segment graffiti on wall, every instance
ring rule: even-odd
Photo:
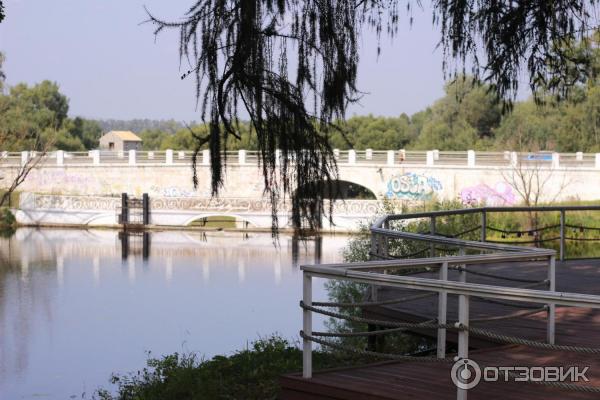
[[[157,185],[153,185],[150,189],[150,194],[153,195],[165,197],[191,197],[195,196],[194,191],[179,187],[175,186],[167,187],[162,187]]]
[[[404,173],[406,174],[393,176],[388,182],[386,196],[389,198],[394,198],[410,200],[426,200],[431,199],[433,194],[442,190],[443,187],[440,181],[433,177],[414,173]]]
[[[516,197],[511,186],[504,182],[497,182],[493,187],[486,184],[480,184],[462,189],[460,193],[460,197],[463,204],[468,205],[484,205],[495,206],[512,205],[516,203]]]

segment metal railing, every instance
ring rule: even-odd
[[[303,377],[312,378],[312,344],[316,343],[341,350],[357,352],[369,356],[381,356],[389,359],[452,362],[456,359],[446,358],[446,334],[448,330],[456,330],[458,338],[457,359],[468,359],[470,335],[492,339],[502,343],[522,344],[536,348],[594,354],[600,354],[600,349],[560,345],[555,343],[556,306],[583,307],[600,309],[600,296],[574,293],[556,292],[556,250],[486,242],[487,217],[490,213],[515,211],[560,213],[561,252],[564,248],[565,214],[569,211],[600,211],[600,206],[553,206],[549,207],[490,207],[383,216],[371,226],[371,256],[380,260],[366,262],[300,266],[303,273],[303,298],[301,304],[303,311]],[[545,343],[506,335],[472,326],[475,321],[468,313],[472,297],[498,302],[503,301],[539,304],[544,307],[515,315],[520,316],[545,311],[547,315]],[[370,337],[411,329],[415,330],[436,329],[437,345],[436,357],[417,357],[398,354],[388,354],[347,348],[336,342],[327,341],[327,337],[361,336]],[[434,320],[416,323],[375,320],[329,311],[323,308],[367,307],[373,305],[393,304],[412,301],[437,294],[438,299],[437,316]],[[362,303],[313,302],[312,278],[344,280],[371,285],[370,298]],[[469,266],[503,263],[528,263],[533,261],[546,263],[546,277],[539,281],[492,275],[487,272],[475,271]],[[436,223],[447,216],[480,214],[480,240],[468,240],[436,235]],[[313,313],[390,328],[386,330],[348,333],[314,332],[312,322]],[[427,244],[428,257],[398,259],[394,251],[398,244],[394,241],[415,241]],[[380,287],[415,290],[429,293],[378,302],[377,294]],[[520,287],[511,287],[467,282],[467,276],[472,273],[521,283]],[[402,221],[429,221],[429,233],[404,232]],[[545,383],[562,389],[600,393],[599,387],[561,383]],[[448,295],[458,295],[457,321],[447,321],[448,307]],[[437,279],[407,276],[402,273],[422,269],[439,274]],[[435,256],[440,251],[439,247],[457,249],[458,255]],[[458,387],[456,399],[467,399],[467,391]],[[450,280],[448,271],[458,271],[458,280]],[[515,314],[487,319],[497,320],[512,318]],[[546,290],[532,289],[544,285]]]
[[[476,167],[494,167],[498,166],[532,168],[551,168],[600,169],[600,153],[591,154],[577,153],[524,153],[508,152],[442,151],[435,150],[425,151],[387,150],[344,150],[334,149],[335,158],[340,165],[365,165],[384,166],[421,165],[429,167],[443,167],[447,166],[471,168]],[[60,150],[46,153],[43,163],[47,165],[92,165],[111,164],[134,165],[143,164],[168,165],[191,164],[194,152],[189,150],[141,151],[132,150],[122,151],[93,150],[82,152],[67,152]],[[237,151],[227,151],[224,155],[228,164],[250,165],[259,163],[259,153],[254,150],[241,150]],[[0,166],[21,166],[32,156],[32,152],[5,152],[0,152]],[[196,155],[197,165],[210,165],[210,154],[208,150],[202,150]]]

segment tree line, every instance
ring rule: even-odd
[[[505,112],[488,86],[474,82],[471,78],[459,78],[446,84],[444,96],[425,109],[409,116],[403,113],[396,117],[384,117],[371,115],[351,117],[328,134],[332,147],[342,149],[393,149],[426,150],[431,149],[463,151],[469,149],[484,151],[536,151],[547,150],[565,152],[600,152],[600,86],[594,75],[574,87],[568,99],[552,99],[542,104],[534,102],[533,98],[515,103],[511,112]],[[197,124],[187,125],[175,121],[137,120],[93,120],[68,116],[69,100],[60,90],[57,83],[46,81],[30,86],[23,82],[11,87],[5,87],[1,66],[4,57],[0,55],[0,150],[17,151],[46,147],[68,151],[83,151],[97,148],[100,135],[109,130],[131,130],[139,134],[143,141],[143,150],[193,150],[197,144],[195,137],[208,135],[206,126]],[[230,141],[228,150],[258,149],[257,136],[248,123],[241,122],[238,128],[241,140]]]

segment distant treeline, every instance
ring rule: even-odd
[[[173,120],[174,119],[166,120],[138,119],[127,120],[107,119],[98,119],[94,121],[101,127],[102,131],[106,132],[114,130],[124,130],[131,131],[137,134],[150,130],[158,130],[166,133],[173,134],[186,127],[183,123]]]
[[[543,106],[530,100],[515,102],[512,112],[504,112],[487,86],[475,83],[469,78],[455,80],[445,85],[445,95],[425,109],[409,116],[403,113],[396,117],[353,116],[328,135],[333,148],[345,149],[354,148],[358,150],[369,148],[378,150],[391,149],[425,150],[431,149],[464,151],[468,149],[494,151],[512,150],[521,151],[553,150],[563,152],[600,152],[600,85],[596,76],[587,74],[585,79],[574,79],[577,83],[567,100],[546,102]],[[42,144],[47,143],[49,148],[71,151],[82,151],[97,148],[99,136],[110,130],[132,130],[142,137],[144,150],[190,150],[196,147],[195,135],[206,136],[206,126],[196,125],[188,127],[178,121],[141,119],[129,120],[94,120],[68,117],[69,101],[60,91],[56,83],[45,81],[30,87],[23,83],[4,88],[0,73],[0,150],[15,151],[46,148]],[[241,140],[229,139],[228,150],[246,149],[257,150],[256,136],[248,123],[241,123],[240,130]],[[592,71],[600,71],[600,61],[597,67]],[[0,52],[0,72],[3,58]]]

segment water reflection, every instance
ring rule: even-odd
[[[208,356],[241,348],[249,340],[276,332],[290,338],[296,338],[301,319],[298,301],[301,295],[301,282],[298,263],[339,262],[339,251],[347,239],[343,236],[304,240],[281,235],[278,247],[274,247],[270,234],[178,232],[161,232],[125,238],[116,231],[20,229],[10,238],[0,238],[0,398],[65,398],[91,392],[100,385],[106,386],[110,373],[137,370],[144,365],[147,349],[157,355],[181,351],[197,351]],[[323,289],[315,288],[316,295],[324,296]]]

